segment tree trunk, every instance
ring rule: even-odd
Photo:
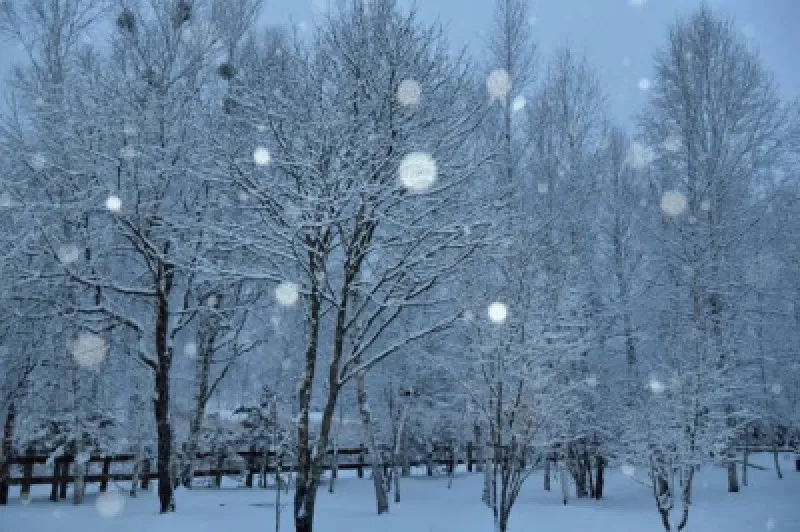
[[[684,529],[688,521],[689,509],[691,502],[691,496],[693,476],[693,468],[689,468],[686,472],[682,494],[682,503],[683,501],[682,516],[676,530],[680,531]]]
[[[728,492],[733,493],[738,492],[739,488],[737,470],[735,461],[731,459],[727,462],[728,480]]]
[[[779,479],[783,479],[782,472],[780,466],[779,460],[779,456],[776,431],[774,425],[773,425],[771,430],[772,434],[771,435],[774,464],[776,473]]]
[[[604,482],[604,475],[605,461],[602,456],[596,456],[596,465],[597,473],[595,485],[595,498],[599,500],[603,498]]]
[[[75,449],[75,455],[73,463],[74,471],[73,496],[73,504],[78,505],[82,503],[84,491],[84,476],[88,462],[84,461],[83,429],[80,421],[77,421],[76,426]]]
[[[3,428],[3,438],[0,447],[0,505],[6,505],[8,501],[8,497],[10,474],[10,462],[13,450],[12,445],[16,414],[16,409],[15,404],[11,401],[6,412]]]
[[[183,476],[184,487],[191,489],[193,484],[194,472],[198,447],[198,441],[205,413],[206,403],[207,405],[212,350],[210,346],[201,342],[199,355],[197,359],[194,404],[194,408],[190,422]]]
[[[568,490],[568,480],[569,476],[567,472],[566,464],[560,464],[559,467],[561,488],[562,492],[562,496],[563,504],[567,505],[569,499]]]
[[[551,490],[551,460],[548,452],[545,458],[544,484],[544,488],[547,492]]]
[[[169,312],[169,296],[171,291],[174,271],[172,266],[168,264],[163,264],[157,280],[157,304],[155,320],[155,345],[156,361],[154,370],[155,376],[155,387],[153,400],[155,421],[157,429],[157,470],[160,513],[167,513],[175,510],[175,505],[172,481],[172,469],[171,465],[172,451],[172,429],[169,415],[170,387],[169,377],[171,368],[172,354],[168,344]]]
[[[383,476],[383,469],[376,446],[370,410],[367,401],[365,381],[365,376],[363,372],[356,377],[357,395],[357,399],[361,418],[365,434],[368,452],[371,457],[371,466],[376,498],[377,510],[378,515],[388,512],[389,508],[385,482]]]

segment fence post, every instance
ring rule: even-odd
[[[23,477],[21,481],[21,486],[20,499],[30,499],[31,483],[31,478],[33,475],[33,450],[29,448],[26,451],[25,456],[25,460],[23,464]]]
[[[365,457],[366,451],[365,444],[360,444],[360,450],[358,462],[357,474],[358,478],[363,478],[364,474]]]
[[[224,463],[224,455],[219,454],[217,458],[217,471],[215,475],[215,480],[214,480],[216,489],[221,487],[222,470]]]
[[[107,491],[110,470],[110,466],[112,459],[110,456],[105,456],[103,460],[102,472],[101,477],[100,485],[99,490],[101,494]]]
[[[150,478],[151,466],[150,460],[151,459],[147,458],[143,460],[142,467],[141,489],[146,491],[149,487],[149,482]]]
[[[55,457],[53,465],[53,476],[51,486],[51,491],[50,495],[49,500],[53,502],[58,502],[58,493],[59,483],[61,475],[62,463],[61,457]]]
[[[61,471],[59,483],[59,499],[66,499],[67,495],[67,491],[69,479],[69,465],[71,461],[71,458],[67,456],[62,456],[61,465]]]
[[[254,459],[256,451],[254,446],[250,446],[249,452],[246,456],[245,462],[247,471],[245,479],[245,486],[252,489],[253,485]]]

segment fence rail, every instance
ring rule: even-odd
[[[0,505],[7,504],[10,486],[20,486],[20,497],[30,496],[31,487],[35,485],[51,485],[50,500],[66,499],[68,486],[75,481],[74,469],[75,457],[70,455],[59,456],[54,458],[28,453],[7,458],[0,473]],[[231,456],[210,452],[196,453],[196,460],[202,464],[203,459],[216,461],[216,466],[200,468],[193,471],[193,478],[212,478],[215,486],[219,487],[223,476],[245,476],[245,487],[252,488],[254,477],[274,473],[279,465],[281,472],[294,472],[297,465],[292,463],[284,464],[280,455],[273,451],[263,451],[249,450],[235,453],[244,465],[240,467],[226,467],[226,462]],[[102,464],[100,473],[88,471],[83,476],[84,484],[99,483],[99,492],[106,492],[110,481],[132,482],[136,477],[142,489],[148,489],[150,480],[157,479],[157,473],[153,467],[153,459],[148,458],[140,461],[139,473],[135,472],[137,456],[133,454],[91,455],[86,463],[88,469],[94,464]],[[472,444],[467,444],[465,456],[458,457],[456,452],[450,448],[436,447],[422,459],[411,460],[406,464],[413,467],[425,466],[427,475],[432,476],[434,466],[445,466],[450,472],[458,465],[466,465],[469,472],[477,462],[472,449]],[[366,448],[362,447],[330,449],[324,469],[334,475],[341,470],[356,470],[358,478],[363,478],[364,470],[371,466]],[[129,470],[124,472],[112,472],[112,464],[131,464]],[[49,475],[34,474],[34,467],[45,465],[51,470]],[[21,474],[14,472],[21,467]]]

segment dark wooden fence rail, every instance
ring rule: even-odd
[[[48,464],[48,457],[29,453],[12,457],[5,462],[7,474],[0,478],[0,505],[7,504],[10,486],[20,486],[20,497],[29,496],[32,485],[51,485],[50,500],[54,502],[67,497],[67,485],[74,482],[74,474],[70,474],[70,467],[74,462],[74,457],[66,455],[57,457],[50,462],[50,475],[34,475],[34,467]],[[274,473],[280,457],[273,451],[266,452],[251,450],[236,453],[244,463],[243,467],[224,467],[228,456],[222,457],[219,453],[201,452],[196,455],[199,466],[205,461],[216,460],[216,465],[207,469],[197,468],[192,475],[196,478],[201,477],[213,478],[215,487],[221,486],[222,476],[245,475],[245,487],[253,487],[253,478],[263,472]],[[99,483],[99,492],[106,492],[110,481],[132,481],[134,477],[133,466],[124,472],[112,472],[112,464],[125,463],[133,465],[137,455],[129,454],[112,455],[91,456],[88,461],[88,472],[84,476],[84,483]],[[448,448],[436,447],[423,458],[409,461],[409,465],[416,467],[425,466],[427,475],[431,476],[435,465],[445,466],[450,473],[457,465],[466,464],[468,471],[472,471],[477,459],[473,454],[472,444],[468,443],[466,447],[466,456],[458,458],[457,453]],[[327,451],[330,459],[324,468],[336,474],[336,470],[356,470],[358,478],[363,478],[365,468],[370,467],[365,446],[355,448],[341,448],[337,450],[336,468],[332,468],[334,450]],[[142,489],[148,489],[150,480],[158,478],[151,459],[143,459],[139,471],[139,481]],[[281,472],[295,471],[295,464],[281,464]],[[14,476],[14,466],[22,466],[22,476]],[[91,472],[92,464],[101,464],[100,472]]]
[[[68,485],[74,482],[74,475],[69,473],[74,456],[61,456],[53,459],[49,476],[34,475],[34,466],[48,464],[48,457],[29,453],[24,455],[14,456],[4,464],[8,473],[0,478],[0,505],[7,504],[10,486],[20,486],[20,496],[28,496],[33,485],[51,485],[50,500],[55,501],[66,498]],[[253,478],[262,472],[273,473],[280,457],[273,451],[266,452],[251,450],[236,453],[244,463],[244,467],[224,467],[225,460],[217,453],[203,452],[196,455],[200,465],[205,461],[216,459],[216,467],[194,470],[194,477],[213,478],[215,487],[221,486],[222,476],[245,474],[245,487],[253,488]],[[427,475],[432,476],[434,466],[445,466],[448,473],[453,471],[457,465],[466,465],[468,473],[472,471],[481,458],[475,454],[471,441],[466,443],[465,453],[461,454],[448,447],[437,446],[424,457],[409,461],[408,465],[415,467],[425,466]],[[121,463],[133,464],[137,457],[131,454],[91,456],[88,462],[91,470],[91,464],[102,464],[99,472],[84,474],[84,483],[99,483],[99,492],[106,492],[110,481],[132,481],[134,476],[132,468],[125,472],[112,472],[112,464]],[[357,448],[338,448],[337,467],[333,468],[333,449],[327,452],[331,458],[325,466],[335,474],[337,470],[356,470],[358,478],[363,478],[365,468],[370,467],[364,445]],[[148,489],[150,480],[158,478],[151,459],[144,459],[139,470],[139,481],[142,489]],[[773,452],[771,447],[749,447],[750,452]],[[295,464],[281,464],[281,472],[295,471]],[[799,453],[800,449],[782,447],[779,452]],[[13,476],[14,466],[22,466],[22,476]],[[800,457],[796,457],[796,470],[800,472]]]

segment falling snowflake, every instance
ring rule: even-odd
[[[136,150],[131,146],[124,146],[120,151],[120,157],[128,160],[133,159],[137,154]]]
[[[397,99],[402,105],[409,106],[415,106],[419,104],[421,100],[422,89],[419,83],[412,79],[405,79],[399,85],[397,91]]]
[[[103,337],[93,333],[85,332],[80,334],[71,342],[70,351],[73,358],[78,365],[86,369],[93,369],[100,365],[106,357],[108,350],[108,346],[106,341]]]
[[[284,358],[281,364],[281,368],[283,371],[287,371],[291,369],[292,363],[291,359],[289,358]]]
[[[621,466],[621,471],[625,476],[632,477],[635,475],[635,468],[632,464],[626,463]]]
[[[263,124],[258,124],[254,127],[257,131],[262,133],[267,131],[267,126]]]
[[[131,124],[125,124],[122,130],[123,134],[127,137],[132,137],[137,135],[138,133],[138,129],[135,125]]]
[[[41,171],[47,166],[48,162],[46,157],[40,152],[35,152],[37,153],[32,154],[30,158],[30,164],[33,169],[37,171]]]
[[[676,191],[667,191],[662,196],[660,204],[662,212],[668,216],[675,217],[679,216],[685,212],[688,206],[688,202],[686,196],[680,192]]]
[[[639,203],[642,208],[647,207],[648,203],[647,199],[643,198],[642,198]]]
[[[80,255],[80,251],[77,246],[71,244],[67,244],[59,247],[57,254],[58,260],[63,264],[71,264],[75,262],[79,259]]]
[[[435,161],[429,154],[422,152],[412,152],[404,157],[401,161],[398,171],[400,181],[403,187],[413,192],[422,192],[428,190],[435,183],[437,176],[437,169]]]
[[[505,322],[507,318],[507,307],[504,303],[498,302],[494,302],[489,305],[488,310],[488,316],[491,322],[498,324],[501,324]]]
[[[774,383],[770,388],[771,393],[775,395],[780,395],[782,391],[782,384],[778,383]]]
[[[537,186],[537,191],[538,189],[539,194],[547,194],[549,190],[549,186],[548,183],[543,182],[539,182]]]
[[[766,530],[771,530],[775,529],[776,525],[776,520],[773,518],[768,518],[765,525]]]
[[[711,210],[711,205],[710,201],[706,199],[702,201],[700,205],[700,209],[707,212]]]
[[[697,218],[695,216],[691,216],[691,214],[687,219],[688,223],[692,225],[696,223],[697,222]]]
[[[629,5],[636,7],[642,7],[646,4],[647,0],[628,0]]]
[[[512,86],[511,79],[508,72],[504,69],[496,69],[489,74],[486,82],[488,92],[492,101],[496,100],[504,100],[511,90]]]
[[[271,162],[271,155],[269,151],[264,147],[257,147],[253,153],[253,159],[254,163],[258,166],[268,166]]]
[[[296,304],[299,298],[299,288],[296,283],[286,282],[281,282],[275,289],[274,293],[276,299],[281,306],[292,306]]]
[[[523,110],[526,106],[527,102],[524,96],[520,95],[515,97],[512,103],[512,112],[519,112]]]
[[[9,208],[13,206],[13,200],[11,196],[8,192],[3,192],[0,196],[0,208]]]
[[[208,308],[212,308],[212,309],[217,307],[218,300],[216,296],[212,295],[205,300],[205,304]]]
[[[665,389],[665,385],[661,381],[654,377],[651,377],[648,383],[649,389],[655,394],[659,394],[663,393]]]
[[[110,195],[106,200],[105,205],[106,209],[112,212],[120,212],[122,204],[121,200],[118,196],[114,195]]]
[[[474,314],[471,310],[468,310],[464,311],[463,316],[464,321],[469,322],[473,321],[474,319]]]
[[[680,135],[676,134],[669,134],[665,139],[663,145],[666,150],[672,152],[676,152],[680,150],[682,146],[682,139]]]
[[[192,359],[196,358],[198,350],[197,344],[194,342],[187,342],[184,347],[184,354],[187,358]]]
[[[591,375],[585,379],[586,384],[590,387],[593,388],[597,386],[598,382],[597,376]]]
[[[249,196],[247,192],[241,191],[238,194],[238,198],[239,202],[244,203],[245,203],[249,200]]]
[[[96,502],[96,510],[101,517],[108,518],[113,518],[119,515],[123,510],[125,505],[126,499],[118,490],[112,490],[98,495]]]
[[[643,91],[648,91],[651,87],[651,82],[649,78],[643,77],[639,79],[637,84],[639,89]]]
[[[644,145],[638,142],[634,142],[632,145],[626,158],[626,163],[636,169],[644,169],[651,165],[655,158],[655,152],[650,146]]]

